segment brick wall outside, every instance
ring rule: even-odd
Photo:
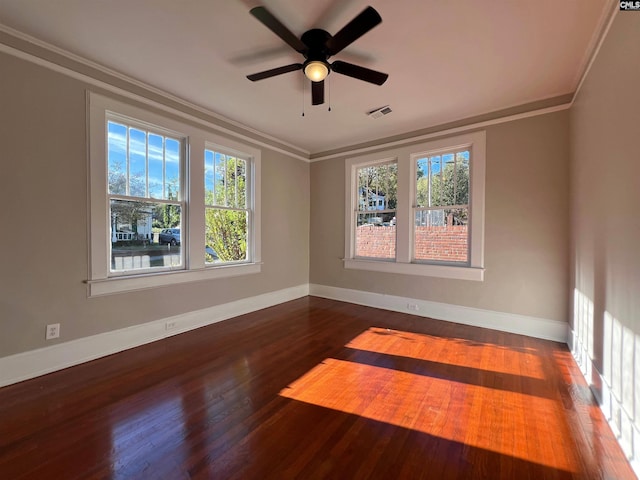
[[[434,227],[416,226],[415,255],[416,259],[423,260],[467,261],[468,249],[468,243],[467,226],[450,226]],[[382,258],[395,258],[395,248],[396,226],[387,226],[362,225],[357,227],[356,238],[356,256]]]
[[[459,261],[466,262],[468,253],[468,234],[466,225],[457,225],[455,226],[442,226],[432,227],[420,226],[416,227],[415,252],[416,259],[423,260]]]
[[[356,256],[382,258],[395,258],[396,230],[396,226],[385,226],[363,225],[357,227],[356,238]]]

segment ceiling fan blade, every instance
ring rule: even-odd
[[[297,63],[276,68],[253,74],[247,76],[248,80],[255,81],[261,80],[275,76],[302,69],[303,64]]]
[[[263,6],[257,6],[250,10],[251,14],[280,38],[294,49],[300,53],[306,53],[307,48],[302,41],[298,38],[272,14]]]
[[[319,105],[324,103],[324,80],[319,82],[311,82],[312,86],[312,105]]]
[[[383,85],[390,75],[380,72],[342,61],[336,61],[331,64],[332,71],[361,80],[378,85]]]
[[[382,18],[374,8],[370,6],[364,10],[330,39],[327,41],[327,47],[330,55],[335,55],[356,40],[382,22]]]

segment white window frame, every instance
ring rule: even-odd
[[[250,157],[243,151],[234,149],[219,143],[205,142],[205,150],[212,151],[236,157],[245,161],[247,166],[246,169],[246,208],[239,209],[247,211],[248,219],[248,224],[247,235],[249,239],[253,238],[253,230],[255,229],[254,210],[251,206],[257,203],[254,198],[254,192],[253,185],[255,181],[252,172],[252,164],[254,163]],[[207,268],[213,267],[228,266],[234,264],[240,264],[249,262],[251,260],[243,260],[235,262],[226,262],[222,264],[208,263],[204,262]],[[247,241],[247,258],[250,259],[256,254],[251,249],[253,245]],[[208,208],[218,208],[225,209],[226,207],[206,205],[203,198],[203,213]]]
[[[374,205],[371,205],[371,201],[367,199],[367,207],[375,207],[370,210],[361,210],[359,207],[359,191],[357,170],[362,167],[372,167],[395,164],[399,163],[397,157],[383,157],[372,161],[361,163],[355,163],[353,166],[354,195],[353,202],[354,209],[349,213],[353,217],[351,224],[355,226],[357,223],[357,218],[359,214],[366,213],[371,213],[378,214],[383,212],[379,210],[376,210],[378,200],[373,201]],[[354,235],[352,244],[351,257],[360,261],[373,260],[371,261],[393,262],[395,259],[387,258],[359,257],[356,254],[355,244],[356,240],[355,229],[352,235]],[[397,249],[397,239],[396,237],[396,251]],[[396,216],[398,211],[396,205]]]
[[[177,284],[257,273],[261,272],[261,215],[260,202],[261,150],[185,123],[93,92],[87,92],[87,129],[89,164],[88,172],[90,215],[88,228],[89,244],[89,258],[88,293],[90,297]],[[144,123],[154,126],[154,130],[168,131],[185,139],[185,162],[182,172],[183,195],[186,207],[182,215],[184,269],[169,271],[147,271],[110,275],[109,235],[110,221],[107,191],[107,121],[110,114],[123,118],[130,118],[139,124]],[[224,264],[205,264],[204,236],[204,152],[207,145],[221,145],[228,151],[239,152],[248,162],[247,170],[248,182],[248,199],[252,208],[248,233],[248,260],[242,263]]]
[[[108,137],[108,122],[115,122],[128,128],[133,128],[161,135],[166,138],[172,138],[180,141],[180,167],[179,199],[170,203],[178,204],[181,209],[181,223],[179,227],[186,233],[185,223],[186,201],[186,181],[185,183],[187,161],[186,148],[188,140],[184,134],[144,122],[109,111],[105,112],[105,129]],[[165,271],[183,271],[186,267],[186,249],[182,250],[182,261],[180,267],[168,266],[161,268],[154,268],[111,271],[108,269],[107,273],[108,277],[122,277],[150,273],[157,273]],[[169,203],[164,199],[157,200],[149,197],[138,198],[127,194],[110,194],[107,187],[106,195],[107,197],[107,206],[112,199],[122,200],[126,200],[130,199],[143,201],[147,203]],[[106,239],[107,251],[109,256],[111,239]],[[108,165],[108,160],[106,157],[105,161]],[[106,150],[108,153],[108,146]]]
[[[345,164],[345,249],[344,264],[345,268],[381,272],[480,281],[484,280],[485,179],[486,151],[486,132],[479,131],[421,143],[416,145],[404,145],[393,149],[346,159]],[[417,159],[435,152],[452,150],[465,147],[471,150],[470,169],[470,179],[469,222],[470,230],[469,263],[464,265],[446,265],[433,263],[413,262],[413,209],[416,203],[416,191],[415,180]],[[355,258],[355,212],[357,208],[357,180],[356,169],[364,166],[397,159],[398,171],[396,228],[396,261],[369,259]]]

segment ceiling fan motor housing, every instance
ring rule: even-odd
[[[319,61],[323,63],[329,68],[328,57],[330,56],[326,45],[328,40],[333,37],[326,31],[321,29],[310,29],[301,36],[301,41],[309,48],[304,54],[306,60],[304,66],[313,61]]]

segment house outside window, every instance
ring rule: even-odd
[[[470,280],[484,280],[484,188],[485,166],[485,132],[476,132],[351,158],[346,160],[345,210],[345,268]]]
[[[88,283],[90,296],[109,294],[144,288],[254,273],[260,271],[260,173],[260,150],[183,122],[96,94],[89,92],[90,230],[90,269]]]

